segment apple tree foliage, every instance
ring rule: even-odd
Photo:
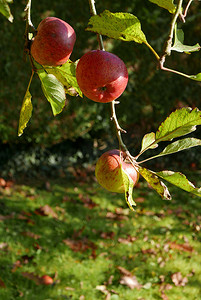
[[[198,108],[184,107],[173,112],[161,123],[156,132],[146,133],[142,139],[140,152],[134,156],[131,155],[123,141],[121,135],[124,131],[119,125],[115,110],[116,101],[112,101],[111,106],[112,116],[111,118],[114,122],[120,149],[126,152],[129,159],[141,175],[163,199],[171,200],[171,196],[166,185],[163,181],[166,181],[180,188],[197,196],[201,197],[201,188],[197,188],[188,180],[184,174],[167,170],[156,172],[143,167],[143,163],[149,160],[179,152],[194,147],[201,146],[201,140],[196,138],[185,136],[196,130],[196,126],[201,124],[201,112]],[[91,13],[86,30],[97,34],[100,49],[103,49],[102,36],[104,36],[124,42],[130,42],[133,48],[133,43],[144,44],[148,47],[153,54],[156,60],[156,65],[160,70],[170,72],[187,78],[190,80],[201,81],[201,73],[195,74],[186,74],[174,69],[165,66],[167,56],[171,55],[172,51],[189,54],[200,50],[200,44],[191,45],[184,44],[184,31],[180,28],[181,24],[187,22],[188,11],[193,3],[193,1],[173,0],[147,0],[168,11],[171,15],[171,21],[169,25],[169,31],[167,39],[160,56],[150,44],[146,35],[141,28],[141,23],[137,16],[130,13],[124,12],[112,13],[108,9],[97,15],[94,0],[89,0],[89,5]],[[33,108],[32,103],[32,96],[30,92],[30,88],[31,82],[35,74],[39,77],[44,95],[51,105],[53,116],[61,113],[66,103],[66,94],[82,97],[82,93],[77,83],[76,76],[76,63],[69,60],[64,65],[57,67],[50,67],[39,65],[31,58],[28,45],[29,45],[33,36],[35,30],[31,20],[31,1],[28,0],[25,10],[26,16],[26,31],[25,29],[26,40],[24,50],[30,57],[32,68],[32,73],[23,101],[20,114],[18,132],[18,136],[22,135],[32,115]],[[122,175],[125,188],[125,197],[129,206],[133,211],[135,204],[133,197],[133,183],[129,176],[122,168]],[[10,9],[11,0],[0,0],[0,12],[11,22],[14,20]],[[167,146],[161,152],[156,155],[140,160],[141,155],[146,151],[157,148],[160,142],[167,142]]]

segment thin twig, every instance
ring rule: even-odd
[[[185,23],[185,19],[187,15],[188,11],[188,10],[190,6],[193,1],[194,0],[189,0],[189,1],[185,9],[183,15],[182,13],[182,17]]]
[[[173,16],[172,22],[171,22],[169,34],[167,39],[165,48],[164,53],[161,57],[160,61],[163,61],[163,64],[167,55],[170,56],[171,54],[171,49],[173,41],[174,33],[175,26],[178,18],[181,13],[182,6],[183,0],[179,0],[175,14]]]
[[[24,35],[25,41],[23,53],[24,60],[25,58],[27,53],[29,53],[29,46],[30,42],[29,37],[29,32],[31,28],[34,32],[36,31],[33,24],[31,20],[31,0],[28,0],[27,3],[27,4],[24,10],[25,11],[25,15],[26,23],[25,31]]]

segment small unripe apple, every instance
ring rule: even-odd
[[[83,55],[80,59],[77,66],[76,71],[76,76],[78,84],[81,90],[86,97],[96,102],[100,102],[105,103],[110,102],[118,98],[124,91],[127,85],[128,81],[128,72],[126,67],[123,61],[117,56],[111,53],[101,50],[92,50]]]
[[[135,185],[137,184],[139,177],[139,173],[131,163],[128,163],[124,161],[124,153],[119,151],[118,149],[114,149],[106,152],[99,158],[96,164],[95,171],[95,175],[99,184],[106,189],[111,192],[124,193],[125,191],[122,175],[121,167],[129,176]]]
[[[51,277],[48,275],[43,275],[41,278],[42,284],[47,285],[52,285],[54,281],[53,281],[52,277]]]
[[[33,40],[31,47],[31,54],[38,63],[42,65],[53,66],[57,66],[66,63],[70,56],[73,50],[74,45],[76,40],[76,35],[74,30],[69,24],[62,20],[58,18],[54,17],[47,17],[41,21],[37,29],[37,33]]]

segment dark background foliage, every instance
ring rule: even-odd
[[[98,104],[85,98],[73,97],[68,96],[67,106],[60,115],[53,117],[50,106],[43,95],[38,78],[35,76],[31,86],[32,99],[34,108],[32,118],[22,136],[17,137],[17,131],[20,109],[31,72],[30,62],[23,62],[24,29],[25,31],[24,12],[26,1],[20,0],[11,5],[11,9],[14,16],[13,24],[9,23],[4,17],[0,15],[0,51],[1,55],[0,65],[0,172],[5,176],[13,176],[17,173],[24,172],[36,174],[39,170],[48,173],[57,169],[65,168],[72,163],[80,163],[85,164],[93,162],[101,152],[110,147],[118,147],[113,126],[110,120],[110,108],[108,104]],[[151,131],[156,131],[160,123],[174,110],[183,106],[200,107],[200,92],[201,84],[157,69],[157,63],[154,56],[145,45],[112,40],[104,37],[104,41],[106,50],[115,53],[126,63],[129,73],[129,82],[126,90],[120,98],[120,103],[117,108],[118,119],[122,127],[128,131],[124,138],[131,152],[135,155],[139,149],[141,140],[144,134]],[[36,28],[43,18],[49,16],[56,16],[70,23],[76,31],[77,39],[71,59],[74,61],[78,59],[87,51],[98,47],[95,34],[84,31],[90,16],[88,2],[79,0],[75,2],[59,0],[55,1],[32,1],[32,20]],[[115,12],[123,11],[132,13],[138,17],[141,22],[143,30],[150,44],[161,54],[168,33],[171,16],[168,12],[145,0],[127,1],[129,0],[111,2],[106,0],[96,2],[97,9],[99,13],[106,9]],[[190,10],[186,23],[181,25],[185,33],[185,43],[191,45],[201,42],[200,34],[201,22],[200,3],[195,1]],[[200,53],[198,52],[190,55],[177,53],[173,53],[167,60],[169,66],[188,74],[196,74],[201,72]],[[174,156],[174,159],[157,160],[157,165],[163,167],[166,163],[174,166],[176,161],[180,168],[188,168],[199,164],[198,148]],[[193,136],[198,136],[201,131],[197,131]]]

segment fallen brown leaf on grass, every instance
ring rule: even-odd
[[[182,244],[178,244],[174,242],[170,242],[168,243],[170,248],[173,249],[174,249],[187,252],[193,252],[194,250],[192,246],[191,246],[187,243]]]
[[[95,251],[97,247],[94,243],[90,241],[86,238],[81,239],[77,240],[72,239],[68,238],[62,241],[73,250],[71,251],[78,252],[84,252],[88,250],[92,250],[92,254],[91,254],[93,258],[97,257]]]
[[[58,216],[54,210],[48,205],[44,205],[46,206],[42,206],[34,211],[35,213],[35,214],[43,216],[50,216],[57,219],[58,217]]]
[[[176,285],[174,286],[185,286],[188,281],[188,278],[186,277],[182,277],[182,276],[181,272],[177,272],[171,275],[172,282]]]
[[[92,200],[88,195],[79,194],[78,196],[81,201],[83,202],[84,206],[90,209],[92,209],[98,205],[99,204],[97,204],[94,202]]]
[[[118,240],[119,243],[128,244],[132,243],[138,239],[135,237],[133,237],[129,235],[125,238],[123,238],[119,237]]]
[[[41,236],[36,234],[32,232],[26,231],[28,232],[23,232],[21,233],[23,236],[32,238],[36,240],[40,238]]]
[[[129,271],[122,267],[118,266],[117,269],[120,271],[122,275],[120,279],[120,284],[126,285],[127,286],[131,289],[138,288],[136,289],[140,289],[142,286],[137,280],[136,276],[135,276]]]

